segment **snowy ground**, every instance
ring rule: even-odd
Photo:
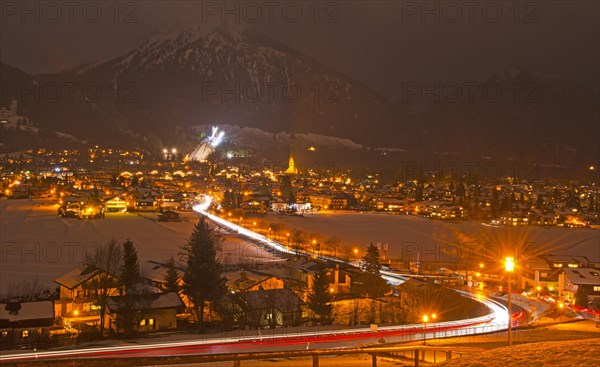
[[[452,262],[457,257],[456,244],[461,245],[463,256],[471,249],[475,256],[484,252],[491,259],[502,259],[507,253],[503,249],[515,244],[529,252],[533,251],[571,254],[588,257],[591,261],[600,261],[600,229],[578,229],[533,227],[490,227],[474,221],[456,222],[449,222],[412,216],[377,213],[324,212],[302,216],[283,216],[272,214],[266,217],[266,221],[283,223],[287,228],[297,228],[312,233],[318,233],[324,238],[335,236],[342,240],[344,244],[362,248],[370,242],[389,243],[389,256],[398,258],[403,254],[415,257],[418,250],[423,260]]]
[[[483,348],[485,352],[460,356],[456,352],[452,361],[440,362],[444,357],[438,353],[438,365],[452,367],[503,367],[532,366],[537,367],[598,366],[600,359],[600,331],[593,321],[583,321],[530,329],[522,329],[515,332],[515,344],[509,349],[506,345],[507,337],[506,332],[485,335],[458,337],[434,340],[428,340],[428,345],[447,347],[470,347]],[[371,357],[364,355],[322,357],[319,362],[319,366],[345,366],[350,367],[371,366]],[[293,359],[273,359],[257,361],[243,361],[242,366],[271,366],[275,367],[302,366],[311,365],[311,358],[297,358]],[[377,366],[414,366],[412,359],[393,359],[379,357]],[[222,362],[207,364],[195,364],[192,366],[231,366],[232,362]],[[422,365],[431,366],[433,361],[432,352],[428,352]],[[191,363],[177,366],[192,367]],[[408,344],[422,344],[413,342]]]
[[[38,200],[9,200],[1,199],[0,204],[0,234],[1,238],[0,259],[0,294],[6,292],[9,287],[25,278],[29,279],[38,278],[42,284],[52,284],[53,279],[81,263],[85,253],[94,251],[95,247],[113,238],[120,242],[130,237],[137,246],[141,262],[148,260],[165,261],[171,256],[177,256],[182,245],[187,241],[198,218],[195,213],[183,213],[183,221],[167,223],[155,221],[156,214],[146,214],[142,216],[128,213],[108,213],[105,219],[89,220],[80,220],[73,218],[58,218],[57,207],[52,201]],[[253,244],[234,235],[229,235],[224,238],[224,243],[219,256],[224,263],[251,263],[259,261],[277,260],[272,255]]]
[[[600,338],[580,341],[564,341],[535,343],[498,348],[475,355],[467,356],[440,364],[441,366],[454,367],[510,367],[514,366],[545,367],[597,366],[600,364]]]
[[[185,213],[183,222],[166,223],[154,221],[156,214],[109,214],[103,220],[83,220],[57,217],[57,205],[51,201],[37,200],[11,200],[1,199],[0,204],[0,293],[4,293],[9,285],[20,282],[24,278],[37,278],[44,283],[51,283],[54,278],[80,264],[84,254],[112,238],[121,241],[129,237],[137,244],[141,260],[163,261],[172,255],[177,255],[181,246],[189,237],[198,216],[194,213]],[[404,254],[415,258],[418,250],[423,260],[432,261],[451,261],[458,258],[453,244],[468,244],[476,255],[486,249],[489,254],[494,254],[499,244],[516,243],[525,243],[544,252],[562,252],[586,256],[593,261],[600,261],[597,249],[600,245],[600,230],[528,227],[516,228],[501,227],[497,228],[488,227],[474,222],[451,223],[410,216],[364,213],[320,213],[299,217],[268,215],[265,220],[282,222],[289,228],[301,228],[310,233],[319,233],[325,238],[332,236],[339,237],[345,244],[363,247],[370,242],[389,242],[389,257],[396,258]],[[227,235],[220,256],[224,263],[251,262],[277,260],[273,255],[234,235]]]

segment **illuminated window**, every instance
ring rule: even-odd
[[[561,263],[557,263],[559,264],[553,264],[553,267],[558,268],[564,267],[563,266],[563,264]]]
[[[146,324],[146,320],[144,319],[143,318],[140,322],[140,326],[145,326]]]
[[[4,338],[8,336],[8,331],[2,331],[1,336]]]
[[[149,319],[148,322],[149,325],[154,325],[154,319]]]
[[[568,267],[571,268],[577,268],[579,267],[578,264],[568,264]]]
[[[29,337],[29,332],[28,330],[24,330],[23,332],[22,330],[22,337],[25,338]]]
[[[593,288],[594,292],[600,292],[600,286],[594,286]]]

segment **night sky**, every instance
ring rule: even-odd
[[[448,2],[393,1],[283,2],[271,8],[258,1],[249,7],[242,2],[149,1],[120,3],[118,15],[115,10],[115,3],[110,1],[85,1],[75,8],[71,20],[68,9],[61,8],[62,15],[55,22],[56,10],[49,7],[42,11],[45,2],[31,2],[30,6],[37,15],[23,14],[21,2],[6,1],[2,3],[0,60],[32,74],[56,72],[88,62],[97,62],[128,53],[157,31],[197,24],[212,28],[226,17],[228,22],[236,22],[235,16],[246,27],[255,29],[333,68],[363,82],[380,93],[392,97],[399,82],[421,80],[463,80],[471,75],[489,74],[512,64],[545,75],[565,75],[598,92],[600,53],[599,35],[600,1],[539,1],[515,3],[511,1],[473,2],[472,9],[460,5],[461,17]],[[103,10],[95,23],[86,20],[82,12],[85,4],[89,20],[93,18],[97,7]],[[291,19],[299,5],[303,13],[295,23]],[[235,15],[226,15],[223,6],[230,6]],[[493,22],[497,9],[502,9],[498,20]],[[426,9],[433,9],[434,15],[427,15]],[[288,19],[282,10],[286,6]],[[314,20],[318,8],[319,20]],[[256,15],[257,7],[263,14]]]

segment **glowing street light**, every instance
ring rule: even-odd
[[[426,345],[426,327],[427,323],[429,320],[429,315],[423,315],[422,319],[423,321],[424,326],[423,329],[423,345]]]
[[[505,260],[505,269],[508,275],[508,343],[509,347],[512,346],[512,314],[511,293],[511,274],[514,270],[515,266],[514,258],[508,256]]]

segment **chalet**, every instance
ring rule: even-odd
[[[233,293],[226,295],[223,303],[225,308],[226,312],[233,321],[242,327],[267,327],[274,328],[278,326],[298,326],[302,320],[302,308],[305,304],[295,293],[288,289],[284,288]]]
[[[527,225],[529,220],[528,216],[518,214],[514,212],[504,212],[500,215],[499,220],[499,222],[504,225],[512,226],[516,226]]]
[[[371,207],[376,210],[383,211],[401,211],[405,210],[405,205],[408,202],[404,199],[400,199],[395,197],[379,197],[377,198],[373,198],[370,203]]]
[[[547,254],[540,256],[553,268],[561,268],[565,267],[572,268],[587,267],[591,262],[584,256],[557,255],[551,254]]]
[[[38,343],[47,339],[50,335],[50,329],[54,324],[54,306],[53,301],[44,301],[28,302],[9,301],[9,302],[0,304],[0,345],[18,345]]]
[[[431,210],[430,217],[438,219],[462,219],[464,214],[463,207],[456,205],[441,205]]]
[[[297,258],[281,264],[273,264],[261,269],[264,273],[271,274],[284,281],[286,288],[293,290],[304,300],[307,295],[306,291],[312,288],[315,275],[326,265],[315,261],[307,261],[303,258]],[[338,265],[333,267],[326,268],[326,275],[332,293],[347,293],[350,291],[351,279],[351,273]]]
[[[56,317],[62,317],[68,321],[72,319],[77,322],[83,322],[92,324],[96,324],[99,320],[99,308],[96,302],[98,290],[97,284],[100,282],[109,286],[106,292],[108,296],[120,294],[117,285],[117,277],[107,273],[99,269],[86,265],[82,265],[55,279],[55,281],[59,286],[59,299],[55,305],[55,313]]]
[[[127,201],[122,198],[118,196],[116,196],[105,200],[104,204],[106,212],[125,212],[127,209]]]
[[[564,268],[562,273],[559,277],[559,295],[567,300],[572,302],[575,300],[577,291],[583,290],[587,295],[588,301],[598,301],[600,298],[600,269],[590,268]],[[584,307],[588,305],[580,305]]]
[[[549,226],[556,225],[558,217],[552,213],[543,211],[538,209],[533,208],[535,209],[531,209],[530,219],[530,223],[536,225]]]
[[[232,272],[223,274],[226,280],[227,287],[232,291],[252,291],[262,289],[279,289],[284,288],[284,280],[270,274],[256,271],[243,270],[239,272]]]
[[[169,269],[169,265],[167,264],[151,260],[144,264],[142,274],[142,283],[147,291],[153,293],[163,293],[168,292],[166,281]],[[185,306],[189,308],[193,306],[189,298],[180,290],[184,283],[183,280],[183,270],[178,267],[174,267],[177,274],[177,284],[180,288],[178,293]]]
[[[181,205],[180,200],[181,202],[182,197],[180,193],[173,191],[168,191],[170,192],[165,192],[156,199],[158,208],[162,208],[167,209],[179,208]]]
[[[105,319],[105,328],[114,331],[118,333],[122,331],[118,321],[121,314],[125,311],[135,311],[139,332],[145,332],[172,329],[177,328],[177,314],[181,312],[185,307],[181,299],[178,294],[174,292],[166,293],[139,295],[131,302],[126,302],[125,296],[113,296],[108,298],[107,305],[107,316]]]
[[[535,287],[545,288],[552,291],[559,288],[559,275],[563,272],[563,268],[577,268],[587,266],[589,262],[586,257],[580,256],[557,255],[547,254],[531,258],[526,261],[523,268],[521,280],[523,289],[528,285]]]
[[[147,197],[145,198],[139,198],[134,201],[134,209],[137,211],[157,211],[158,208],[156,199],[153,197]]]
[[[540,291],[543,288],[550,290],[558,289],[558,276],[562,270],[560,269],[553,268],[549,262],[541,256],[537,256],[527,260],[524,265],[521,274],[521,288],[527,288],[527,286],[531,286],[535,288],[540,287]]]

